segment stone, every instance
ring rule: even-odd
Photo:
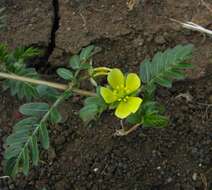
[[[161,35],[157,36],[156,36],[154,40],[156,44],[162,45],[162,44],[166,43],[166,42],[165,38]]]

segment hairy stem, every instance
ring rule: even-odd
[[[114,135],[117,136],[125,136],[137,129],[141,124],[142,123],[137,123],[139,124],[136,124],[129,129],[130,130],[125,130],[125,129],[123,126],[122,129],[117,130]]]
[[[28,82],[34,84],[40,85],[44,85],[55,88],[61,90],[66,90],[68,89],[70,85],[58,83],[45,81],[43,80],[39,80],[26,77],[16,75],[12,74],[11,74],[0,72],[0,77],[3,78],[14,80],[22,81],[24,82]],[[72,92],[76,93],[80,95],[87,96],[96,96],[96,94],[92,92],[80,89],[74,88],[72,88]]]
[[[56,108],[57,108],[60,103],[65,100],[68,95],[72,92],[72,88],[71,86],[67,89],[66,89],[64,93],[60,96],[59,97],[50,108],[48,112],[44,115],[40,122],[40,124],[41,124],[45,123],[48,119],[52,111]]]

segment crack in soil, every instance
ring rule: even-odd
[[[56,37],[56,33],[59,28],[60,17],[59,16],[59,4],[58,0],[52,0],[53,9],[54,13],[53,19],[53,23],[51,32],[50,41],[47,48],[47,52],[45,58],[46,56],[46,60],[48,63],[49,58],[53,52],[56,45],[55,43]]]

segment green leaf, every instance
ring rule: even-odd
[[[149,81],[152,79],[151,74],[151,69],[150,71],[151,67],[151,64],[150,66],[151,62],[150,61],[146,59],[141,65],[140,63],[140,77],[144,83],[150,82]]]
[[[158,84],[165,87],[171,87],[173,79],[182,79],[185,77],[183,68],[184,69],[189,68],[191,68],[192,65],[185,62],[190,59],[192,54],[193,46],[193,45],[188,44],[190,45],[179,45],[172,49],[168,49],[164,52],[159,52],[155,55],[151,61],[149,60],[145,60],[140,66],[140,78],[141,78],[143,83],[144,83],[149,87],[144,88],[149,91],[144,93],[148,94],[151,97],[153,93],[154,95],[154,91],[151,92],[150,87],[154,84]]]
[[[80,111],[81,114],[80,115],[81,119],[86,123],[88,123],[92,120],[96,118],[97,116],[99,117],[103,111],[107,108],[107,104],[106,104],[101,96],[98,91],[98,88],[97,90],[97,96],[93,97],[90,97],[86,98],[84,103],[85,105]],[[89,112],[91,113],[87,113],[88,112]],[[88,115],[90,114],[90,116]]]
[[[0,44],[0,60],[3,62],[5,62],[6,59],[8,54],[7,50],[7,46],[3,44]],[[2,64],[2,63],[1,62],[1,64]]]
[[[157,127],[161,128],[167,126],[168,122],[168,118],[164,116],[159,115],[154,113],[150,114],[148,114],[144,115],[144,123],[143,121],[144,127]]]
[[[89,97],[85,99],[85,105],[96,104],[94,105],[104,106],[105,104],[102,98],[98,96],[94,96],[96,97]]]
[[[18,81],[12,80],[4,80],[3,86],[4,84],[4,89],[10,89],[11,93],[13,96],[17,95],[19,99],[23,99],[24,96],[28,101],[31,101],[31,99],[37,97],[38,95],[38,93],[36,89],[36,85],[30,84],[32,83]],[[38,79],[38,75],[35,69],[29,68],[22,68],[16,69],[18,68],[11,68],[13,69],[9,69],[8,72],[11,72],[15,74],[20,76],[24,76],[29,78]]]
[[[11,144],[11,146],[7,148],[4,154],[4,158],[8,160],[14,158],[15,157],[20,153],[21,149],[21,144],[15,143],[13,144]]]
[[[40,54],[40,50],[39,49],[30,47],[31,48],[26,48],[20,47],[11,52],[7,52],[6,46],[2,45],[0,47],[0,59],[2,62],[0,66],[0,70],[13,74],[30,78],[37,79],[39,78],[38,74],[34,68],[28,68],[26,64],[24,64],[26,60],[30,59],[31,58]],[[36,85],[26,82],[22,82],[15,80],[10,80],[10,81],[6,79],[5,81],[4,79],[4,89],[10,89],[11,93],[13,96],[17,95],[19,99],[23,99],[24,97],[29,101],[33,98],[37,97],[38,95],[36,89]]]
[[[37,123],[38,122],[38,118],[36,117],[27,117],[29,118],[25,118],[21,120],[17,123],[16,123],[14,127],[13,126],[14,131],[18,130],[20,127],[27,126],[31,126]]]
[[[175,66],[179,69],[182,69],[193,68],[193,65],[188,63],[180,63],[177,65]]]
[[[132,114],[128,117],[127,118],[127,122],[130,122],[128,123],[135,125],[133,124],[143,123],[144,121],[144,117],[147,116],[158,115],[164,113],[164,107],[161,106],[161,105],[154,101],[144,101],[141,105],[139,109],[136,113]]]
[[[22,62],[34,57],[40,55],[41,53],[41,51],[37,48],[31,47],[27,48],[21,47],[16,48],[14,51],[13,51],[11,55],[11,59],[14,59],[12,60],[17,62],[21,60]]]
[[[37,138],[33,137],[32,137],[30,141],[30,144],[32,152],[32,159],[33,165],[37,166],[39,161],[39,152]]]
[[[141,108],[139,108],[139,109],[136,113],[132,114],[131,115],[127,117],[126,121],[129,123],[134,125],[135,124],[141,123],[143,118],[142,114],[141,113]]]
[[[83,121],[88,123],[89,122],[95,118],[97,113],[98,113],[98,106],[95,104],[89,104],[85,106],[80,110],[79,115],[80,117]]]
[[[73,80],[74,77],[72,72],[69,70],[64,68],[61,68],[57,69],[57,74],[62,78],[66,80]]]
[[[75,70],[78,70],[80,67],[80,59],[78,55],[75,55],[71,57],[69,63],[70,67]]]
[[[155,82],[159,84],[164,87],[171,88],[172,87],[172,83],[171,80],[161,77],[157,77],[156,79],[155,77]]]
[[[88,63],[85,63],[80,65],[80,69],[85,70],[91,69],[92,67],[93,66]]]
[[[5,175],[14,177],[18,172],[19,166],[17,162],[16,158],[12,158],[8,160],[7,160],[4,166]]]
[[[36,88],[38,93],[41,98],[45,98],[44,97],[50,100],[54,101],[58,98],[60,94],[56,89],[43,85],[38,85]]]
[[[47,128],[45,124],[40,124],[39,131],[41,142],[42,145],[44,149],[48,149],[49,147],[49,137]]]
[[[85,62],[91,57],[93,49],[95,48],[93,47],[95,46],[91,45],[87,47],[82,49],[81,53],[80,54],[80,61]]]
[[[29,151],[28,147],[25,147],[22,155],[23,163],[23,172],[25,176],[27,176],[29,172]]]
[[[46,113],[49,109],[49,105],[46,103],[29,103],[22,105],[19,109],[20,113],[24,114],[22,115],[33,116],[40,116]]]
[[[185,74],[178,70],[173,68],[174,69],[170,69],[170,70],[166,72],[166,76],[169,78],[174,79],[181,80],[185,78]]]
[[[54,108],[51,112],[50,115],[50,120],[53,124],[58,123],[62,120],[62,117],[58,110]]]

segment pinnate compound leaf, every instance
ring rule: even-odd
[[[28,103],[30,104],[25,104],[20,107],[20,112],[25,115],[30,116],[19,121],[13,128],[13,132],[6,140],[5,145],[6,149],[4,155],[5,163],[4,168],[6,175],[14,177],[20,172],[24,172],[24,175],[28,175],[31,161],[34,166],[38,165],[39,159],[39,145],[41,144],[44,149],[49,149],[49,136],[47,128],[47,123],[51,113],[51,109],[49,109],[48,104],[44,103]]]
[[[16,96],[17,95],[20,100],[24,98],[28,99],[26,100],[31,102],[32,98],[38,97],[38,93],[36,89],[36,86],[32,84],[27,82],[23,82],[14,80],[4,80],[3,85],[4,86],[4,90],[10,89],[11,94],[12,96]],[[38,79],[38,75],[34,68],[22,68],[18,70],[14,70],[13,73],[20,76],[24,76],[29,78]]]
[[[168,49],[162,53],[163,52],[159,52],[153,57],[152,61],[148,60],[145,60],[140,66],[140,76],[142,80],[143,83],[150,84],[158,84],[165,87],[169,87],[168,88],[172,86],[172,80],[175,79],[183,79],[184,77],[184,69],[193,67],[192,66],[192,65],[185,62],[187,61],[191,58],[193,47],[194,46],[190,44],[188,45],[179,45],[172,49]]]

